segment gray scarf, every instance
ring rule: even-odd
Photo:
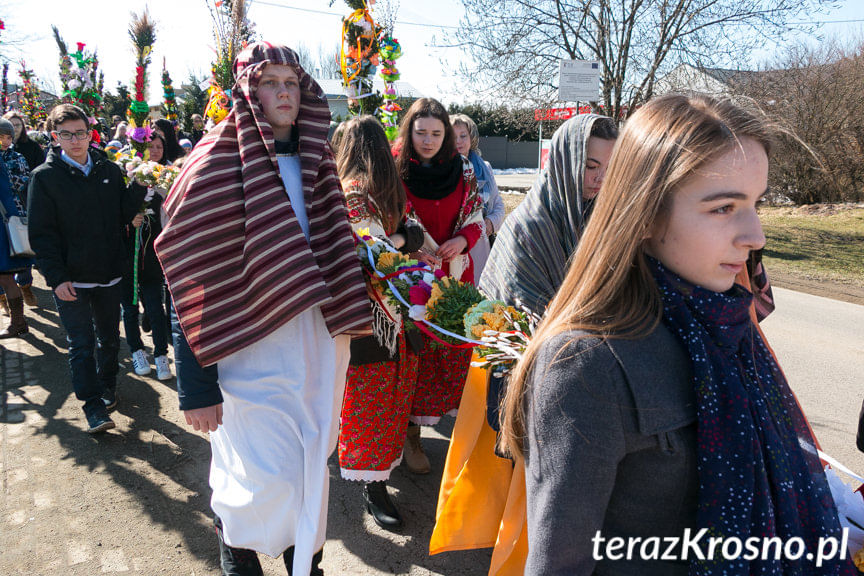
[[[517,300],[542,317],[546,307],[561,285],[566,274],[569,259],[574,252],[585,225],[583,214],[583,185],[588,140],[593,123],[602,116],[591,114],[575,116],[566,122],[553,134],[546,166],[528,193],[525,199],[505,221],[496,239],[480,280],[480,288],[489,296],[513,304]]]

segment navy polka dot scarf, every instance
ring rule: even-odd
[[[724,557],[718,546],[713,559],[691,560],[690,575],[815,575],[858,574],[848,559],[833,559],[818,567],[814,564],[820,537],[842,538],[837,512],[806,422],[784,376],[748,315],[753,296],[738,284],[725,293],[712,292],[683,280],[653,258],[647,257],[663,301],[663,321],[689,353],[698,403],[698,460],[699,496],[697,529],[708,529],[701,546],[705,551],[708,538],[737,538],[744,544],[747,538],[779,537],[784,544],[792,538],[800,538],[807,550],[796,560],[775,557],[776,546],[769,549],[768,558],[756,557],[745,547],[738,558]],[[791,556],[797,555],[798,546],[789,545]],[[726,547],[731,555],[737,550],[735,545]]]

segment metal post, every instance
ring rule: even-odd
[[[542,161],[542,120],[540,120],[539,125],[539,130],[538,153],[538,174],[540,173],[542,166],[541,167]]]

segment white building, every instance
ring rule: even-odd
[[[703,68],[684,63],[678,66],[665,76],[657,80],[654,89],[654,95],[660,95],[672,92],[700,92],[716,96],[734,96],[733,86],[744,82],[760,72],[715,68]]]
[[[348,99],[344,92],[341,79],[318,79],[317,81],[327,97],[331,113],[331,118],[335,120],[339,119],[343,120],[348,118]],[[419,99],[425,96],[407,82],[397,81],[395,84],[397,95],[401,98]],[[383,93],[384,89],[384,82],[380,78],[376,78],[373,82],[373,90]]]

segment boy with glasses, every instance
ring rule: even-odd
[[[119,285],[123,273],[125,254],[122,233],[126,223],[140,226],[143,216],[138,213],[147,189],[126,186],[120,168],[99,151],[91,148],[88,118],[80,108],[67,104],[60,104],[49,115],[53,143],[46,162],[31,173],[28,198],[29,236],[39,269],[52,289],[60,318],[67,333],[72,384],[77,398],[83,402],[89,433],[98,433],[116,427],[107,412],[116,405],[116,378],[118,367],[120,294]]]

